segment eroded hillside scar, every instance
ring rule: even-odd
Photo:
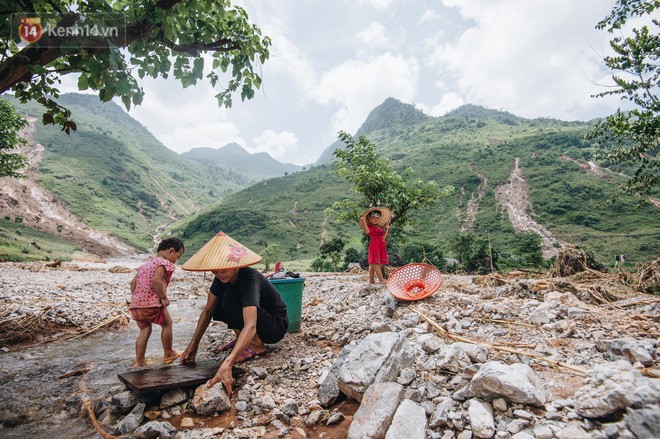
[[[27,144],[20,147],[17,152],[28,157],[29,163],[25,170],[24,175],[28,178],[22,179],[5,177],[0,179],[0,209],[4,215],[13,218],[21,218],[22,223],[38,230],[60,236],[65,240],[78,243],[87,252],[104,257],[130,255],[136,253],[133,248],[123,243],[106,232],[93,229],[79,220],[56,195],[45,189],[38,184],[38,169],[45,150],[44,146],[36,142],[36,117],[27,116],[28,124],[19,134],[27,140]]]
[[[506,182],[495,189],[495,196],[498,204],[507,210],[509,219],[514,229],[519,232],[528,231],[538,234],[541,238],[542,243],[543,255],[546,259],[557,255],[558,249],[561,245],[560,241],[547,229],[543,226],[535,221],[527,212],[531,210],[528,186],[523,172],[520,166],[520,157],[516,157],[514,161],[514,166]]]

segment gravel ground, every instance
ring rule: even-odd
[[[629,336],[658,343],[660,331],[660,305],[657,298],[614,286],[609,281],[598,284],[598,279],[560,279],[516,277],[446,275],[439,291],[420,302],[395,302],[383,286],[368,285],[366,273],[301,273],[305,278],[301,331],[289,334],[268,353],[241,366],[245,373],[236,382],[232,410],[223,416],[197,417],[183,406],[167,410],[151,410],[155,419],[168,421],[178,429],[192,417],[194,428],[202,430],[264,427],[263,432],[277,436],[284,427],[272,421],[272,409],[294,400],[298,408],[296,415],[287,420],[286,430],[290,437],[343,437],[358,405],[352,401],[343,401],[328,410],[326,418],[341,412],[332,424],[305,425],[306,415],[318,409],[317,393],[319,383],[345,344],[361,340],[370,333],[388,330],[402,332],[415,346],[425,334],[435,334],[447,344],[453,343],[414,311],[421,311],[444,331],[490,346],[489,359],[512,363],[526,363],[534,370],[551,400],[570,398],[581,385],[583,377],[551,366],[550,362],[565,363],[579,369],[588,369],[607,360],[595,346],[596,340]],[[94,330],[100,323],[112,321],[108,334],[134,324],[128,320],[129,283],[140,258],[83,264],[65,263],[56,269],[40,264],[0,263],[0,323],[5,332],[13,322],[32,318],[31,325],[44,331],[16,345],[3,340],[0,348],[5,352],[15,353],[27,350],[30,342],[60,339],[91,330],[96,336],[101,330]],[[175,348],[183,349],[188,342],[175,335],[195,327],[197,313],[203,308],[211,278],[200,273],[191,273],[178,270],[167,292],[173,303],[180,302],[190,308],[186,316],[174,314]],[[420,349],[413,368],[415,378],[410,388],[432,381],[451,381],[451,374],[438,378],[437,372],[428,368],[429,356]],[[207,333],[208,350],[199,354],[198,359],[221,357],[218,348],[232,337],[222,324],[213,324]],[[596,304],[593,292],[589,293],[586,281],[590,287],[599,286],[602,297],[606,293],[619,301]],[[562,309],[543,307],[545,298],[555,294]],[[119,392],[121,387],[114,383],[106,388],[96,390],[98,394]],[[653,367],[659,366],[657,354]]]

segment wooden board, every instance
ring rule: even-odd
[[[205,382],[214,376],[221,364],[221,362],[214,360],[198,361],[195,365],[182,365],[178,364],[151,369],[143,369],[127,372],[122,374],[118,374],[118,378],[131,389],[138,392],[151,392],[164,391],[179,388],[196,386]]]

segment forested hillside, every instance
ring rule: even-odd
[[[411,106],[390,99],[372,112],[364,126],[373,126],[374,130],[360,129],[399,170],[411,166],[418,177],[437,181],[441,186],[452,185],[457,189],[451,197],[415,215],[417,225],[407,230],[407,240],[433,243],[443,249],[446,256],[453,256],[453,244],[461,234],[473,234],[477,240],[489,237],[493,248],[500,258],[514,258],[524,242],[512,223],[507,203],[519,203],[528,222],[538,223],[550,236],[549,255],[565,243],[588,247],[605,263],[613,262],[615,254],[627,254],[630,261],[648,261],[656,258],[660,242],[659,209],[649,202],[638,208],[632,199],[624,197],[610,206],[606,203],[617,191],[618,185],[627,177],[597,166],[592,160],[595,149],[584,137],[594,126],[590,123],[542,119],[524,119],[508,113],[467,105],[438,118],[426,117]],[[233,194],[217,204],[175,226],[172,231],[187,240],[194,249],[221,229],[260,252],[266,243],[277,245],[283,260],[310,260],[317,256],[320,243],[339,236],[352,247],[362,249],[362,232],[355,224],[336,224],[323,213],[334,201],[351,196],[349,185],[337,176],[331,162],[303,172],[263,182]],[[517,158],[519,168],[516,175],[523,180],[517,191],[506,191]],[[397,117],[390,124],[386,118],[393,115]]]
[[[65,94],[58,101],[70,109],[77,124],[77,131],[67,135],[57,127],[42,124],[38,118],[34,123],[36,131],[31,141],[44,147],[38,170],[38,184],[50,191],[87,225],[96,229],[110,232],[132,246],[145,250],[153,245],[152,239],[160,226],[194,213],[201,208],[220,199],[245,184],[235,179],[226,171],[214,165],[186,159],[162,145],[148,130],[132,118],[114,103],[102,103],[95,95]],[[21,113],[39,118],[43,110],[36,104],[14,104]]]

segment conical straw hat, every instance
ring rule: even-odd
[[[215,236],[190,258],[183,264],[181,268],[188,271],[207,271],[238,268],[255,264],[263,260],[260,256],[222,232],[220,232]]]
[[[366,210],[361,216],[366,218],[370,213],[374,211],[379,211],[382,216],[375,221],[375,225],[376,225],[382,228],[383,227],[390,223],[392,217],[392,213],[388,208],[384,207],[373,207]]]

